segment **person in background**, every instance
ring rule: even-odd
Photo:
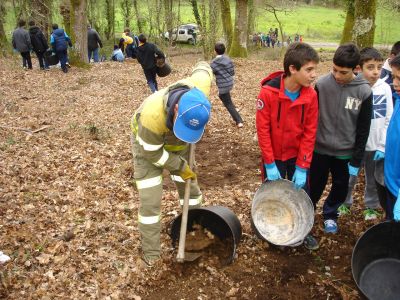
[[[124,47],[127,59],[128,58],[133,58],[134,44],[134,39],[131,35],[130,30],[129,28],[125,28],[124,33],[123,31],[122,37],[124,40]]]
[[[92,56],[93,56],[94,63],[95,62],[99,62],[99,47],[102,48],[103,46],[101,39],[97,31],[94,29],[89,25],[88,26],[87,36],[88,42],[88,58],[90,63]]]
[[[148,85],[153,93],[158,90],[158,86],[156,78],[157,74],[156,73],[156,67],[155,58],[165,58],[164,53],[160,50],[158,48],[155,44],[147,42],[147,37],[143,34],[139,34],[139,41],[140,43],[137,52],[137,60],[141,65],[143,69]]]
[[[49,70],[49,68],[45,59],[44,60],[44,55],[46,51],[49,47],[46,39],[43,33],[38,26],[35,26],[35,21],[31,20],[29,23],[30,28],[29,29],[29,33],[33,50],[38,58],[39,64],[41,70]]]
[[[216,78],[216,82],[218,89],[219,97],[230,114],[236,124],[239,128],[243,127],[243,121],[240,115],[236,109],[231,99],[230,91],[232,90],[234,82],[234,66],[232,61],[225,53],[225,45],[222,43],[216,43],[214,49],[217,55],[215,59],[211,62],[211,67]]]
[[[124,55],[122,51],[118,46],[119,45],[114,45],[114,50],[111,56],[111,60],[114,61],[123,62],[124,60]]]
[[[381,54],[375,48],[367,47],[360,51],[361,58],[359,63],[361,71],[359,75],[370,83],[373,95],[372,117],[370,130],[363,161],[365,176],[365,187],[364,202],[365,206],[364,215],[365,220],[376,220],[379,214],[376,210],[380,205],[380,200],[378,196],[378,188],[375,178],[375,171],[376,160],[383,159],[385,152],[386,134],[387,130],[393,110],[392,93],[389,85],[384,80],[379,78],[384,60]],[[357,180],[357,176],[350,176],[349,185],[349,190],[345,202],[338,209],[339,215],[344,215],[350,213],[349,209],[353,202],[352,194],[353,188]]]
[[[364,154],[369,134],[372,114],[372,92],[368,81],[360,77],[355,77],[354,70],[360,62],[360,53],[356,45],[349,43],[338,47],[333,58],[332,71],[318,80],[315,88],[318,94],[319,112],[318,128],[313,159],[310,170],[310,196],[315,208],[327,184],[330,172],[332,180],[332,185],[323,207],[324,231],[333,234],[338,232],[337,220],[338,214],[337,210],[345,201],[348,191],[349,175],[357,176]]]
[[[72,47],[72,43],[71,40],[64,30],[65,29],[58,28],[58,24],[54,24],[52,25],[53,31],[50,38],[50,43],[60,62],[62,71],[65,73],[69,72],[68,71],[68,65],[67,67],[68,59],[68,46]]]
[[[18,24],[18,28],[13,32],[12,38],[12,42],[13,48],[20,52],[21,58],[22,56],[23,68],[26,69],[32,69],[32,63],[30,53],[31,49],[32,51],[32,46],[30,36],[28,32],[24,27],[26,25],[26,21],[24,20],[19,20]]]
[[[263,180],[277,180],[283,178],[293,181],[295,188],[299,189],[304,188],[308,193],[308,170],[312,161],[318,121],[318,106],[317,95],[311,85],[316,78],[316,69],[319,59],[317,52],[309,45],[305,43],[292,43],[288,48],[283,61],[284,71],[273,72],[261,81],[262,86],[257,101],[256,124],[259,145],[263,162],[261,168]],[[318,241],[309,233],[304,240],[304,245],[307,249],[314,250],[318,249]]]
[[[396,41],[398,42],[394,43],[391,49],[389,56],[386,60],[384,64],[382,69],[380,78],[382,78],[385,82],[389,84],[393,94],[395,91],[393,84],[392,71],[390,65],[390,61],[400,53],[400,41]],[[395,101],[395,97],[393,97],[393,101]]]

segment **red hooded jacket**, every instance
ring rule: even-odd
[[[260,82],[262,86],[257,102],[256,124],[259,146],[261,150],[263,162],[269,164],[277,160],[285,161],[297,157],[296,164],[299,167],[308,169],[311,163],[314,147],[318,122],[318,103],[316,91],[311,87],[302,87],[298,98],[293,102],[289,97],[285,95],[284,84],[284,73],[280,71],[271,74]]]

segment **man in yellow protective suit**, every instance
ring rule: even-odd
[[[199,207],[202,201],[202,195],[197,182],[196,175],[190,168],[188,164],[188,143],[196,143],[201,139],[206,125],[210,117],[211,105],[208,100],[211,84],[213,77],[211,67],[205,62],[200,62],[194,69],[191,76],[175,83],[149,96],[136,111],[131,120],[131,139],[134,167],[134,176],[139,194],[140,204],[138,218],[138,226],[141,236],[143,254],[143,260],[147,266],[152,266],[160,260],[160,245],[162,182],[163,169],[167,169],[176,185],[178,190],[181,206],[183,204],[185,180],[192,179],[190,192],[189,209]]]

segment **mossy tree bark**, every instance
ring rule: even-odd
[[[60,13],[62,17],[64,26],[64,29],[69,36],[71,36],[71,10],[70,1],[68,0],[63,0],[60,4]]]
[[[114,1],[112,0],[105,0],[105,5],[104,10],[106,22],[105,35],[107,40],[111,39],[112,37],[114,41],[114,35],[113,37],[114,29],[114,20],[115,14],[114,16],[115,11],[114,6]]]
[[[361,48],[368,47],[372,47],[374,43],[375,24],[376,6],[376,0],[355,0],[355,17],[354,24],[352,32],[352,37],[354,42]]]
[[[233,29],[232,22],[230,5],[230,1],[228,0],[220,0],[221,13],[222,25],[225,38],[226,42],[226,46],[229,51],[232,42],[233,34]]]
[[[353,41],[352,40],[352,32],[354,24],[354,15],[355,7],[354,9],[355,0],[346,0],[346,16],[341,39],[340,44],[342,44]]]
[[[139,33],[143,33],[143,28],[142,24],[143,20],[142,21],[141,15],[139,11],[137,0],[133,0],[133,5],[134,11],[136,18],[137,28]]]
[[[31,4],[32,10],[32,14],[31,18],[35,21],[36,25],[40,27],[46,37],[48,37],[50,32],[50,26],[49,26],[52,22],[52,16],[51,12],[52,8],[52,1],[48,0],[32,0]]]
[[[248,19],[247,21],[248,16],[247,14],[248,0],[236,0],[236,4],[235,23],[233,35],[232,44],[229,53],[230,57],[247,57],[247,25]]]
[[[4,28],[4,25],[6,17],[6,11],[5,6],[3,1],[1,1],[0,4],[0,49],[5,48],[5,47],[7,44],[7,40]]]
[[[248,0],[248,23],[247,30],[248,44],[250,41],[250,34],[254,33],[255,25],[255,16],[256,12],[255,9],[254,0]]]
[[[81,62],[88,63],[88,58],[87,35],[87,17],[86,10],[87,4],[86,0],[71,0],[71,21],[72,27],[71,38],[73,42],[74,46],[75,57]]]
[[[126,28],[130,28],[131,9],[131,1],[129,0],[123,0],[120,2],[122,14],[123,15],[124,27]]]

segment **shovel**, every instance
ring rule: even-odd
[[[185,246],[187,229],[188,215],[189,205],[190,189],[191,179],[187,179],[185,183],[184,199],[182,211],[182,215],[178,251],[176,260],[181,263],[185,261],[193,261],[199,258],[203,254],[200,252],[185,252]],[[189,166],[192,170],[194,162],[194,158],[195,144],[189,144]]]

